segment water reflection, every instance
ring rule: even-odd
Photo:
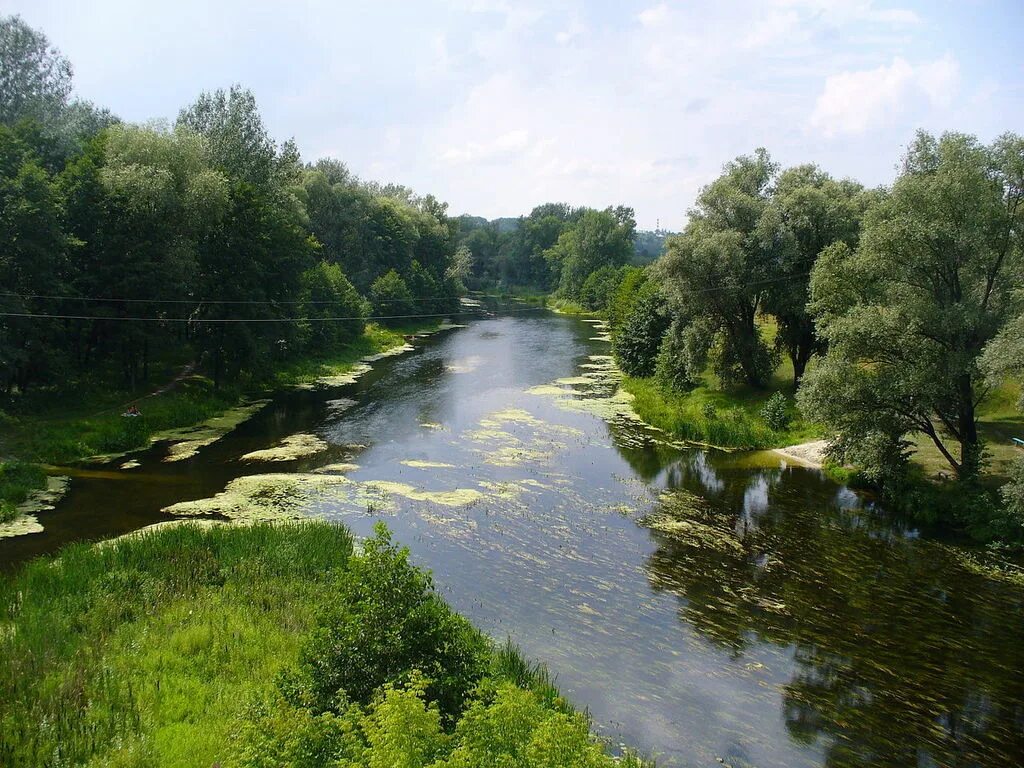
[[[791,648],[795,667],[789,681],[781,689],[781,706],[789,736],[799,743],[824,745],[826,766],[981,766],[1014,764],[1024,753],[1024,650],[1020,589],[965,571],[941,546],[882,533],[845,493],[833,494],[833,504],[821,504],[828,488],[825,479],[808,481],[807,472],[757,473],[733,503],[726,499],[707,513],[737,532],[738,548],[713,550],[655,532],[659,545],[646,563],[652,588],[679,596],[679,618],[739,659],[752,644],[768,643]]]

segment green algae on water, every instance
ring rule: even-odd
[[[13,519],[5,523],[0,523],[0,538],[7,538],[43,532],[44,528],[37,518],[38,513],[49,511],[54,509],[58,501],[65,495],[70,484],[70,478],[63,476],[49,476],[46,480],[46,487],[32,491],[26,500],[17,506],[16,515]]]
[[[425,469],[450,469],[455,468],[455,465],[449,463],[418,460],[409,459],[400,461],[402,465],[414,468]]]
[[[176,462],[191,458],[197,454],[200,449],[219,440],[268,404],[270,400],[264,399],[245,403],[229,410],[218,416],[209,419],[195,426],[157,432],[151,437],[151,442],[171,442],[163,462]]]
[[[248,453],[241,457],[239,461],[248,462],[254,461],[275,462],[283,462],[292,461],[318,454],[328,449],[328,444],[323,440],[315,435],[304,433],[299,433],[283,439],[277,446]]]

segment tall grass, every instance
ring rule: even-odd
[[[0,702],[0,766],[34,766],[84,763],[126,744],[141,755],[161,756],[157,764],[211,765],[227,737],[230,717],[242,697],[272,685],[275,672],[292,657],[330,578],[350,557],[353,539],[345,529],[321,523],[283,527],[264,525],[242,528],[181,526],[146,533],[98,547],[80,543],[65,549],[59,558],[37,560],[0,585]]]
[[[8,522],[16,516],[17,506],[26,500],[32,491],[46,486],[46,476],[42,469],[37,465],[21,461],[15,461],[0,462],[0,523]]]
[[[354,560],[352,536],[343,528],[319,521],[281,526],[265,524],[248,527],[184,525],[152,530],[101,545],[73,544],[57,557],[36,560],[0,583],[0,764],[8,768],[73,765],[103,766],[337,765],[338,749],[353,748],[353,766],[399,764],[388,757],[417,735],[407,733],[407,714],[433,723],[432,741],[449,752],[460,742],[467,749],[526,749],[550,731],[571,751],[602,750],[588,735],[588,721],[559,696],[547,669],[526,661],[514,646],[482,645],[483,676],[464,702],[477,719],[440,731],[435,702],[423,702],[407,685],[417,682],[416,671],[388,666],[406,648],[415,656],[435,646],[456,660],[468,635],[437,635],[438,628],[456,625],[423,572],[404,566],[406,553],[378,537]],[[319,711],[307,697],[309,675],[331,674],[330,665],[341,660],[346,675],[385,671],[389,681],[367,700],[356,704],[342,692]],[[420,607],[417,620],[401,629],[401,609],[387,626],[361,623],[395,610],[387,595],[408,592],[409,600]],[[527,713],[534,724],[510,747],[507,740]],[[646,765],[627,754],[620,765]],[[344,645],[323,642],[331,637],[348,638]],[[388,639],[386,645],[367,644],[367,638]],[[611,757],[587,765],[611,766]],[[492,735],[485,725],[493,720],[499,728]],[[509,684],[522,692],[509,699]]]
[[[644,421],[680,439],[721,447],[756,449],[779,447],[814,439],[819,433],[816,427],[804,421],[791,397],[788,406],[790,422],[786,429],[776,431],[768,427],[761,415],[761,409],[773,392],[781,391],[781,387],[774,387],[760,392],[742,389],[721,392],[703,384],[687,394],[674,392],[660,385],[655,379],[626,377],[622,388],[634,395],[633,408]]]

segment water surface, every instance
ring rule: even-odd
[[[312,495],[304,512],[342,521],[364,536],[382,518],[427,566],[452,605],[497,639],[508,636],[553,670],[563,691],[590,710],[602,734],[658,755],[660,764],[675,766],[1006,766],[1024,763],[1024,589],[970,569],[954,549],[909,532],[817,471],[789,466],[771,454],[729,454],[682,447],[623,416],[607,377],[608,344],[591,325],[565,316],[524,314],[482,320],[432,339],[405,356],[382,361],[354,386],[283,394],[254,418],[189,461],[163,464],[164,445],[149,450],[137,470],[119,471],[116,464],[77,477],[59,509],[39,516],[46,532],[0,543],[0,559],[12,562],[79,538],[115,535],[166,518],[160,508],[179,501],[212,496],[239,475],[273,472],[307,473],[342,464],[353,489],[378,480],[436,492],[473,491],[481,496],[471,503],[437,504],[379,491],[380,504],[346,490]],[[640,525],[666,491],[699,495],[716,535],[664,535]],[[316,433],[330,449],[288,464],[245,463],[238,458],[298,432]]]

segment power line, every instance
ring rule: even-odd
[[[226,304],[249,305],[295,305],[304,304],[323,305],[346,304],[347,300],[256,300],[204,299],[164,299],[128,298],[28,294],[6,291],[1,291],[0,295],[15,298],[93,302],[167,304]],[[383,299],[377,303],[394,303],[410,301],[424,302],[452,298],[448,296],[436,296],[432,297],[413,297],[406,299]],[[506,298],[501,295],[473,294],[479,298]]]
[[[75,320],[131,321],[194,323],[284,323],[341,321],[361,320],[365,321],[447,317],[458,316],[485,316],[489,313],[485,310],[379,316],[263,318],[188,318],[166,317],[108,316],[0,312],[0,317]],[[529,312],[545,309],[545,307],[536,307],[499,310],[505,313]]]

